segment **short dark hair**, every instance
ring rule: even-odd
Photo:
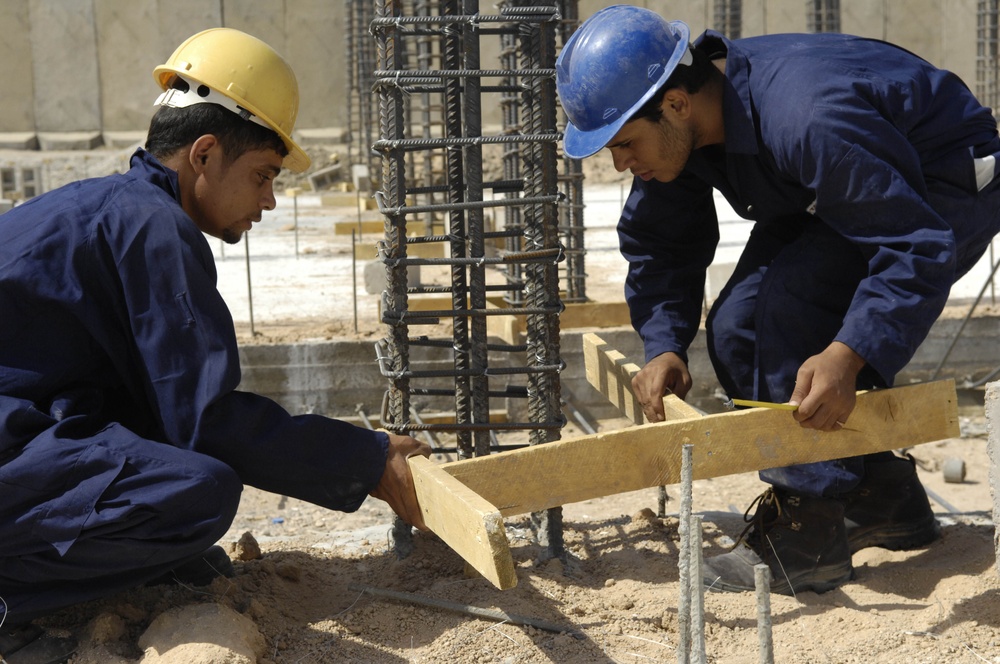
[[[685,89],[689,94],[695,94],[712,78],[719,73],[708,54],[699,48],[690,48],[694,60],[691,65],[678,65],[669,77],[654,95],[629,118],[629,122],[643,118],[653,122],[658,122],[662,116],[661,104],[664,96],[668,90],[681,87]]]
[[[218,139],[226,159],[232,162],[248,151],[272,149],[283,157],[288,155],[287,148],[279,135],[272,130],[242,118],[221,106],[213,103],[201,103],[182,108],[160,106],[152,118],[147,136],[145,149],[157,158],[162,160],[191,144],[201,136],[211,134]]]

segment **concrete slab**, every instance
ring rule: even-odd
[[[105,136],[131,131],[140,132],[144,141],[146,128],[154,111],[153,102],[160,91],[151,74],[154,67],[162,63],[173,49],[160,49],[158,17],[157,10],[158,0],[96,0],[94,4],[95,31],[97,36],[97,53],[99,65],[101,105],[101,123]]]
[[[147,131],[105,131],[102,135],[104,145],[116,149],[135,147],[144,145],[146,140],[147,135]]]
[[[3,37],[0,41],[0,58],[5,70],[3,93],[0,97],[0,132],[30,132],[33,136],[35,127],[34,110],[34,99],[35,95],[30,36],[31,30],[28,2],[0,2],[0,33]],[[0,144],[0,147],[16,149],[33,149],[38,146],[23,148],[14,145]]]
[[[67,2],[63,0],[32,0],[29,4],[31,61],[34,83],[34,105],[35,127],[39,132],[99,132],[101,125],[100,85],[93,4],[89,2]],[[48,149],[40,136],[43,149]]]
[[[36,150],[39,148],[38,135],[33,131],[28,131],[24,132],[0,132],[0,149],[19,150]]]
[[[344,124],[343,119],[347,117],[346,76],[344,3],[335,3],[339,10],[333,11],[329,0],[286,0],[282,3],[270,3],[285,7],[284,25],[288,39],[282,52],[296,73],[299,85],[301,101],[297,124],[298,128],[315,127],[328,127],[335,124]]]
[[[103,146],[103,137],[101,131],[80,131],[68,132],[38,132],[38,140],[41,150],[46,151],[71,150],[90,150]]]

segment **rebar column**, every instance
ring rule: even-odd
[[[379,98],[381,136],[372,147],[382,155],[382,189],[374,195],[385,220],[386,239],[378,243],[379,258],[385,263],[387,284],[382,300],[381,318],[390,332],[376,347],[380,369],[390,382],[381,422],[389,432],[454,432],[459,457],[487,454],[491,451],[556,440],[565,421],[560,409],[558,317],[561,310],[558,264],[564,254],[559,242],[557,205],[559,201],[553,34],[558,14],[553,6],[503,8],[500,15],[480,15],[478,0],[442,0],[436,8],[417,4],[414,15],[406,15],[408,5],[382,0],[371,27],[378,44],[379,68],[373,73]],[[515,101],[524,125],[500,135],[484,135],[482,124],[483,99],[497,93]],[[506,70],[481,67],[480,39],[511,34],[518,49],[533,48],[533,54],[514,53]],[[487,337],[488,316],[525,316],[526,341],[494,342]],[[500,149],[518,155],[517,170],[505,170],[501,180],[486,180],[484,148]],[[447,285],[407,286],[406,267],[416,265],[447,267]],[[425,423],[414,412],[447,396],[453,399],[455,422]],[[406,233],[406,222],[429,214],[446,215],[446,233]],[[496,424],[489,421],[491,400],[526,403],[525,411]],[[556,554],[562,555],[561,518],[556,510],[539,538]],[[436,325],[443,320],[451,322],[451,340],[409,335],[415,326]],[[513,291],[526,294],[520,307],[491,308],[487,294]],[[443,183],[416,177],[412,171],[435,160],[444,163]],[[409,308],[413,298],[434,293],[449,295],[447,306]],[[443,246],[441,257],[413,257],[406,247],[419,244]],[[512,444],[501,443],[496,433],[526,431],[528,435]],[[503,230],[489,230],[489,211],[505,216]],[[413,352],[433,354],[435,363],[429,368],[414,360]],[[435,107],[441,109],[442,128],[428,128]],[[525,278],[511,284],[511,266]],[[493,243],[505,241],[505,251],[493,251]],[[419,118],[423,126],[414,128],[407,120]],[[508,382],[499,388],[492,384],[500,378]],[[486,84],[483,79],[499,79],[499,84]]]

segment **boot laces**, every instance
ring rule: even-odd
[[[782,517],[783,513],[781,502],[772,488],[768,488],[751,502],[744,514],[743,521],[747,524],[731,549],[735,549],[744,542],[753,549],[763,549],[757,553],[762,553],[769,547],[755,547],[754,544],[769,530],[771,525],[775,523]],[[756,506],[756,511],[751,515]]]

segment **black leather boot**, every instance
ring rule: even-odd
[[[0,628],[0,662],[7,664],[65,664],[77,650],[77,640],[72,637],[59,637],[48,634],[41,628],[33,624],[29,623],[18,627],[8,628]]]
[[[702,573],[704,586],[710,590],[737,592],[755,590],[754,565],[767,563],[771,573],[771,592],[789,595],[804,591],[825,592],[850,580],[854,574],[844,526],[843,503],[839,500],[798,495],[775,489],[769,489],[751,504],[745,515],[748,526],[731,552],[704,560]],[[753,517],[748,516],[756,504],[757,509]]]
[[[912,456],[900,457],[889,453],[865,458],[865,477],[856,488],[842,496],[845,503],[845,524],[851,553],[867,547],[878,547],[894,550],[904,550],[926,545],[939,537],[940,531],[924,489],[917,475]]]

